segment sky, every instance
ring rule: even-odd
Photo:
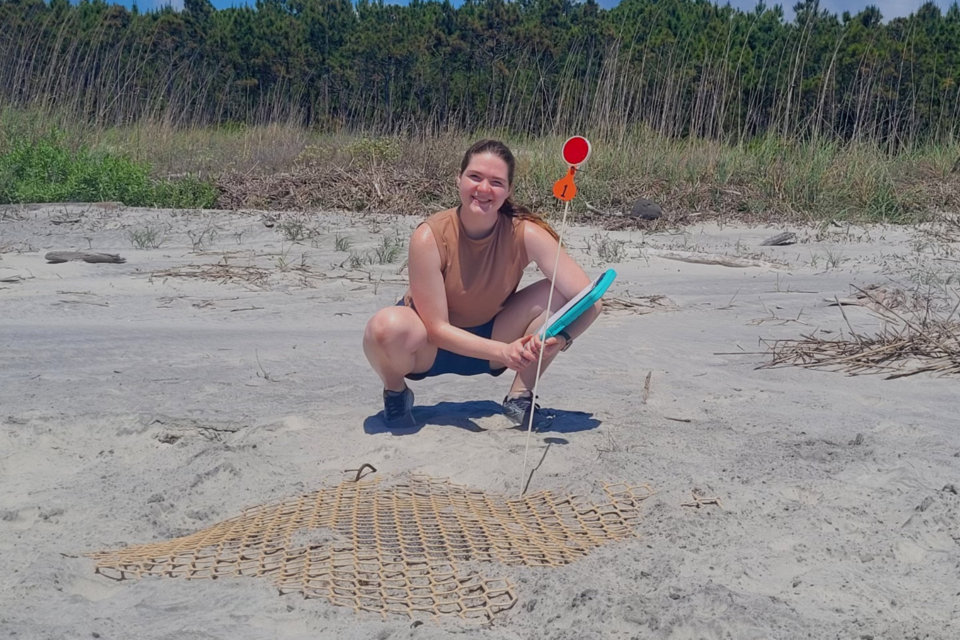
[[[904,17],[914,12],[925,0],[843,0],[821,0],[821,8],[838,15],[845,11],[855,14],[869,4],[873,4],[879,8],[885,21],[898,17]],[[169,4],[178,9],[182,8],[183,0],[138,0],[137,4],[141,10],[147,11]],[[220,8],[245,4],[254,4],[256,0],[211,0],[215,7]],[[746,11],[752,10],[757,4],[756,0],[730,0],[731,5]],[[793,13],[792,8],[796,0],[779,0],[785,11],[786,19],[792,19]],[[606,8],[613,8],[620,0],[598,0],[599,4]],[[944,13],[953,0],[935,0]],[[133,0],[114,0],[116,3],[131,6]],[[389,3],[406,4],[407,0],[385,0]],[[777,5],[778,0],[765,0],[769,6]],[[454,5],[459,4],[458,0],[453,0]]]

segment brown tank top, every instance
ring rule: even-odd
[[[456,208],[431,215],[425,222],[432,230],[439,252],[447,300],[449,322],[454,326],[464,328],[482,325],[494,318],[503,308],[507,299],[518,287],[528,260],[523,239],[522,221],[500,214],[492,232],[481,240],[467,237]],[[414,306],[408,290],[405,300],[406,306]]]

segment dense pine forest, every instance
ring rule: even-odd
[[[156,193],[179,194],[168,204],[428,210],[445,202],[459,154],[476,135],[493,134],[511,139],[527,155],[518,188],[534,205],[550,208],[549,185],[559,169],[555,149],[569,133],[585,133],[599,142],[586,182],[595,204],[621,208],[640,195],[657,198],[675,212],[714,211],[912,220],[919,212],[954,207],[960,200],[956,169],[960,135],[960,8],[925,4],[909,17],[887,20],[871,5],[854,15],[829,13],[815,1],[798,3],[789,22],[780,7],[760,4],[749,13],[703,0],[625,0],[609,11],[590,0],[468,0],[464,3],[412,0],[407,7],[360,0],[257,0],[256,6],[216,10],[208,0],[185,0],[184,8],[143,12],[98,0],[0,0],[0,202],[53,198],[102,199],[117,191],[105,188],[49,190],[46,178],[24,187],[29,176],[82,173],[72,184],[89,184],[105,154],[118,154],[136,164],[118,173],[138,176],[137,204],[158,202]],[[201,181],[186,188],[146,184],[146,171],[154,178],[187,177]]]
[[[582,130],[619,133],[638,123],[664,135],[743,139],[771,132],[786,136],[830,136],[874,139],[897,148],[956,135],[960,121],[960,10],[955,2],[944,15],[933,2],[924,5],[913,15],[884,22],[875,6],[842,17],[820,9],[817,2],[800,2],[794,20],[786,22],[780,7],[744,12],[702,0],[625,0],[609,11],[592,1],[548,0],[468,0],[458,8],[447,2],[413,0],[408,7],[350,0],[258,0],[255,7],[215,10],[208,0],[185,0],[184,9],[143,13],[99,0],[72,5],[66,0],[1,0],[0,15],[0,97],[6,104],[66,107],[88,119],[111,125],[147,118],[170,117],[182,124],[253,123],[293,118],[305,125],[386,132],[494,128],[537,134]]]

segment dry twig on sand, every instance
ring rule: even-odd
[[[721,500],[719,496],[711,497],[706,497],[699,494],[699,490],[695,489],[690,492],[693,499],[691,502],[681,503],[681,506],[686,507],[691,507],[700,508],[706,505],[716,505],[723,508]]]
[[[647,249],[646,253],[650,256],[696,264],[711,265],[738,268],[758,267],[768,269],[775,269],[782,266],[771,262],[763,260],[699,252]]]
[[[271,270],[251,265],[235,265],[222,261],[216,264],[205,264],[201,265],[191,264],[152,272],[150,278],[194,278],[216,282],[222,284],[241,283],[260,287],[264,287],[269,277],[273,274]]]
[[[882,329],[873,336],[855,333],[848,321],[851,334],[850,338],[841,337],[835,340],[825,340],[812,335],[805,335],[799,340],[778,340],[767,343],[772,361],[757,368],[769,368],[789,365],[844,371],[851,375],[866,373],[887,373],[887,380],[932,371],[940,375],[960,374],[960,322],[954,319],[960,300],[946,317],[941,316],[928,308],[921,312],[913,312],[911,319],[901,315],[866,291],[857,289],[871,301],[873,307],[882,313],[885,321]]]
[[[651,295],[647,296],[609,297],[604,297],[603,302],[602,312],[619,311],[624,311],[636,314],[644,314],[651,313],[660,309],[669,310],[676,309],[676,306],[670,299],[663,295]]]

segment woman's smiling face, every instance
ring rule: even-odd
[[[499,157],[491,153],[478,153],[471,158],[466,168],[457,179],[463,209],[482,217],[498,214],[499,210],[510,194],[509,171],[507,163]]]

